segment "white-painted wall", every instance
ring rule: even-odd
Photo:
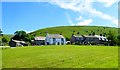
[[[66,39],[64,37],[63,42],[62,42],[61,38],[55,38],[55,42],[53,41],[53,38],[48,38],[46,35],[45,44],[46,46],[47,44],[47,42],[51,45],[55,44],[54,43],[56,44],[54,45],[58,45],[59,42],[59,45],[63,44],[61,43],[66,44]]]

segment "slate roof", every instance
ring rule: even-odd
[[[91,36],[87,35],[83,35],[84,37],[89,38],[99,38],[100,41],[101,39],[104,40],[108,41],[108,39],[107,38],[103,36],[95,35],[93,36],[92,34]],[[72,35],[75,37],[82,37],[82,35]]]
[[[59,34],[48,34],[47,37],[50,38],[64,38],[64,36]]]
[[[91,34],[91,36],[87,35],[82,35],[84,36],[80,35],[72,35],[75,37],[84,37],[82,36],[86,37],[97,38],[96,36],[92,36]]]
[[[72,35],[75,37],[83,37],[80,35]]]
[[[93,38],[98,38],[98,37],[91,35],[92,36],[86,35],[83,36]]]

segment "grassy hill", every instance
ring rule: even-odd
[[[29,34],[31,34],[37,36],[45,36],[47,31],[48,33],[53,34],[60,34],[62,31],[62,33],[66,38],[70,38],[73,32],[74,31],[75,31],[74,34],[77,34],[78,31],[80,34],[81,35],[87,35],[92,32],[96,32],[94,33],[99,35],[101,33],[109,33],[109,31],[113,32],[114,34],[118,34],[118,29],[113,27],[109,27],[97,26],[60,26],[58,27],[53,27],[41,29],[35,31]]]

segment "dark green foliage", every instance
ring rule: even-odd
[[[66,38],[66,41],[70,41],[70,39],[68,38]]]
[[[88,35],[91,36],[91,34]]]
[[[92,34],[94,37],[95,33],[95,32],[93,32]]]
[[[117,40],[118,38],[118,42],[117,43],[119,47],[120,45],[120,35],[118,35]]]
[[[112,47],[113,46],[117,44],[117,39],[115,35],[114,36],[114,32],[113,34],[110,30],[107,37],[108,41],[109,39],[109,43]]]
[[[106,29],[106,27],[102,27],[105,29]]]
[[[31,35],[26,33],[25,31],[16,31],[15,34],[15,36],[11,39],[23,41],[30,43],[32,42],[30,41],[34,39],[34,36]]]
[[[99,35],[102,36],[102,34]]]
[[[96,30],[99,31],[99,30],[100,29]]]
[[[25,31],[17,31],[14,33],[15,35],[12,39],[16,40],[20,40],[23,41],[21,40],[25,41],[25,38],[27,35]]]
[[[80,32],[77,32],[77,34],[80,34]]]
[[[105,33],[103,33],[103,35],[105,38],[107,34]]]
[[[11,39],[6,36],[3,36],[2,38],[2,42],[5,42],[3,43],[8,42],[11,41],[9,40]]]
[[[1,35],[2,31],[0,28],[0,33]]]

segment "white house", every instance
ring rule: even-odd
[[[45,45],[62,45],[66,44],[66,40],[63,35],[59,34],[49,34],[47,33],[45,41]]]

